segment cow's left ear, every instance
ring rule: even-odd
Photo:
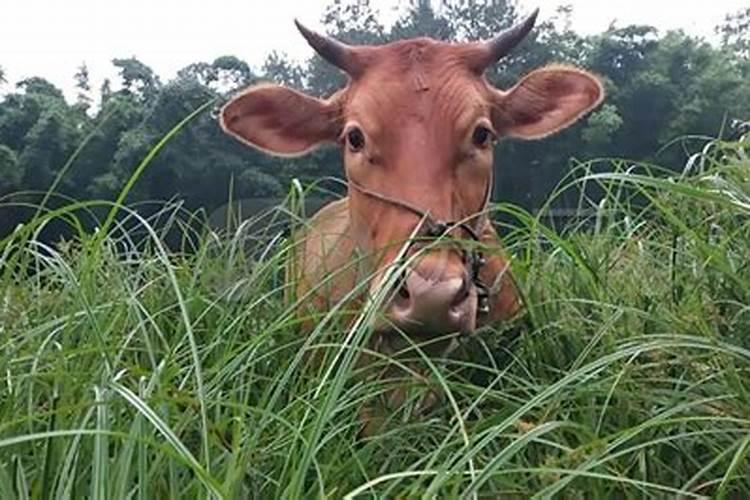
[[[500,134],[525,139],[535,139],[544,137],[567,127],[601,103],[604,96],[604,90],[598,78],[587,72],[575,68],[563,66],[551,66],[533,71],[507,92],[495,91],[492,113],[493,126]]]

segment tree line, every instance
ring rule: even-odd
[[[496,199],[514,202],[532,210],[540,205],[571,166],[571,160],[612,157],[649,161],[677,169],[697,146],[690,138],[733,134],[733,127],[750,119],[750,8],[729,15],[717,29],[720,41],[712,44],[678,30],[660,34],[652,25],[614,26],[599,34],[584,37],[570,28],[571,9],[566,7],[547,17],[512,54],[486,73],[490,82],[506,88],[531,69],[552,62],[577,64],[603,76],[607,92],[605,104],[577,125],[553,137],[537,142],[501,141],[496,151]],[[67,102],[61,90],[40,76],[10,84],[0,68],[0,82],[11,88],[0,101],[0,223],[0,234],[8,233],[27,213],[8,206],[10,193],[47,191],[62,168],[74,158],[55,191],[75,199],[112,199],[118,194],[136,166],[173,125],[213,98],[219,103],[235,90],[258,81],[275,81],[324,97],[343,84],[344,75],[315,56],[300,64],[274,51],[256,71],[233,54],[188,65],[166,82],[137,58],[115,58],[112,62],[120,76],[116,91],[110,81],[93,90],[85,64],[73,75],[78,94],[74,102]],[[218,128],[214,113],[205,112],[185,127],[155,158],[130,195],[129,202],[181,198],[189,208],[204,207],[208,212],[234,198],[282,196],[293,177],[307,183],[325,176],[343,176],[337,149],[325,148],[299,159],[278,159],[250,149],[225,136]],[[422,35],[445,40],[472,40],[488,38],[517,21],[521,13],[513,1],[423,0],[411,1],[394,24],[386,27],[368,1],[333,0],[321,18],[328,33],[346,42],[368,44]]]

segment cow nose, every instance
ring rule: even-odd
[[[396,326],[408,333],[437,335],[454,332],[469,333],[475,328],[476,294],[467,276],[457,276],[436,280],[423,277],[419,272],[411,270],[403,281],[391,305],[390,318]]]

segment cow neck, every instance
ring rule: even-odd
[[[480,243],[484,219],[491,200],[494,182],[494,173],[491,168],[489,178],[485,188],[484,200],[480,211],[469,217],[468,219],[477,218],[474,228],[464,220],[444,221],[432,217],[428,210],[424,210],[409,202],[365,187],[350,178],[348,180],[348,186],[366,196],[397,207],[410,212],[417,216],[420,220],[417,224],[423,223],[426,230],[422,235],[431,238],[438,238],[448,233],[455,228],[463,229],[476,243]],[[474,245],[469,251],[463,250],[464,256],[472,281],[476,287],[478,300],[477,315],[484,315],[489,313],[489,287],[481,280],[480,272],[486,261],[481,251]],[[413,239],[408,245],[413,245]],[[418,231],[418,235],[423,231]]]

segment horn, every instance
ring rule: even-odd
[[[295,18],[294,23],[299,31],[313,49],[325,60],[331,64],[339,68],[351,76],[355,76],[361,73],[362,67],[353,47],[327,36],[322,35],[306,27]]]
[[[487,67],[496,63],[507,54],[525,38],[534,26],[539,12],[539,8],[537,8],[527,17],[523,21],[508,29],[502,32],[494,38],[481,44],[483,54],[477,62],[476,67],[482,71]]]

